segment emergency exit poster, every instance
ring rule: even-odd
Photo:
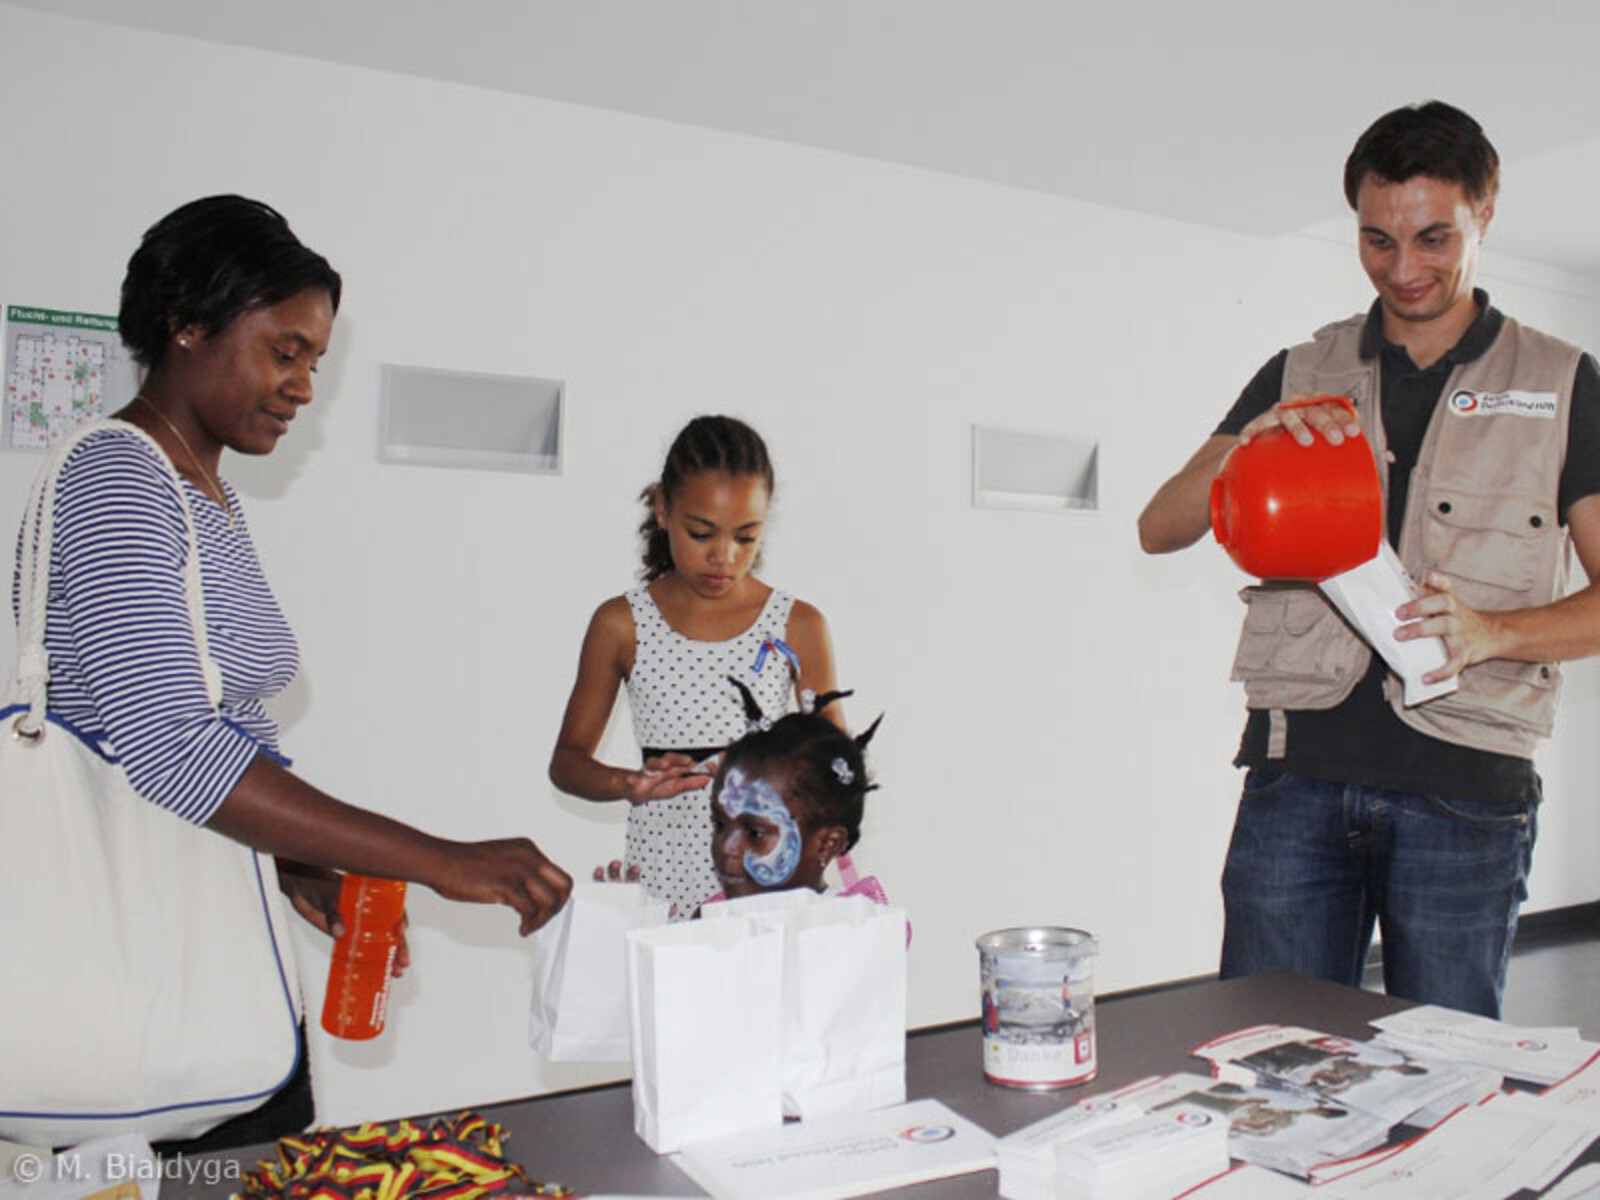
[[[0,421],[0,447],[16,450],[47,450],[85,423],[126,402],[137,391],[138,369],[118,336],[116,316],[8,304],[5,311],[5,399]]]

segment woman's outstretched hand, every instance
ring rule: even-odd
[[[507,904],[521,916],[519,931],[524,937],[542,926],[564,906],[572,887],[572,877],[546,857],[532,841],[523,837],[489,841],[451,844],[440,878],[423,881],[447,899],[470,902]]]

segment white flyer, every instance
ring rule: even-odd
[[[1408,1200],[1501,1200],[1523,1189],[1544,1190],[1589,1147],[1594,1135],[1593,1127],[1535,1113],[1531,1108],[1508,1105],[1498,1098],[1462,1109],[1425,1134],[1398,1147],[1376,1152],[1364,1158],[1313,1170],[1319,1194],[1332,1200],[1361,1200],[1368,1197],[1393,1197]]]
[[[936,1100],[922,1100],[869,1112],[843,1114],[691,1144],[670,1159],[716,1200],[837,1200],[936,1179],[992,1169],[996,1164],[994,1137]]]
[[[1579,1069],[1540,1093],[1514,1093],[1508,1098],[1521,1103],[1531,1103],[1553,1110],[1570,1119],[1593,1122],[1600,1126],[1600,1053],[1596,1053]]]
[[[1408,708],[1456,690],[1459,685],[1455,677],[1432,684],[1423,683],[1423,675],[1445,665],[1447,658],[1443,640],[1435,636],[1402,641],[1393,636],[1400,623],[1394,614],[1397,608],[1419,593],[1391,546],[1384,539],[1376,556],[1360,566],[1320,582],[1319,586],[1346,619],[1404,682],[1404,703]]]
[[[1243,1163],[1181,1194],[1179,1200],[1246,1200],[1293,1200],[1311,1195],[1313,1190],[1310,1185],[1253,1164]]]
[[[1432,1055],[1487,1066],[1512,1078],[1547,1084],[1554,1083],[1579,1070],[1600,1050],[1600,1043],[1585,1041],[1573,1030],[1524,1028],[1488,1018],[1426,1004],[1373,1020],[1371,1024],[1384,1032],[1378,1038],[1384,1044],[1422,1051]]]

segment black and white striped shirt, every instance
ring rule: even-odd
[[[209,650],[222,673],[221,709],[213,709],[207,698],[184,593],[185,530],[183,513],[170,476],[152,447],[132,433],[111,428],[88,436],[68,455],[55,499],[46,635],[50,673],[48,703],[51,716],[121,765],[139,794],[197,824],[208,821],[259,751],[279,759],[278,730],[262,703],[288,685],[299,665],[296,642],[260,567],[234,493],[226,490],[235,524],[203,490],[183,481],[198,540]]]

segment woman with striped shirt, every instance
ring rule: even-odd
[[[120,335],[148,374],[120,419],[149,435],[180,475],[198,540],[209,648],[222,676],[220,707],[209,703],[185,600],[186,521],[171,475],[147,440],[113,423],[81,440],[63,467],[55,499],[46,632],[51,716],[87,742],[116,755],[134,788],[152,804],[278,858],[281,889],[312,924],[336,934],[338,869],[418,882],[451,899],[508,905],[518,912],[523,935],[542,925],[565,902],[571,879],[526,838],[464,843],[440,838],[334,798],[290,773],[263,702],[284,689],[298,667],[295,640],[261,571],[236,495],[218,476],[222,451],[269,454],[312,395],[312,374],[329,341],[342,281],[326,260],[300,243],[282,217],[267,205],[235,196],[217,196],[184,205],[150,228],[128,264],[119,313]],[[308,1077],[301,1076],[265,1107],[207,1135],[213,1144],[244,1144],[305,1127],[311,1119]]]

